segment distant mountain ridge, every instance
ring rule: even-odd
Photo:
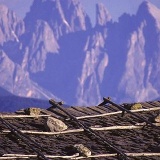
[[[104,96],[111,96],[114,101],[119,102],[126,102],[145,101],[155,99],[160,96],[160,33],[160,9],[149,2],[145,1],[140,5],[136,15],[131,16],[125,13],[120,17],[118,22],[113,22],[111,17],[108,11],[102,3],[96,5],[96,23],[94,27],[91,26],[90,17],[86,14],[79,0],[34,0],[32,5],[24,20],[19,20],[16,16],[14,12],[10,11],[5,6],[1,5],[1,10],[0,19],[1,17],[0,30],[1,38],[0,42],[1,46],[0,57],[0,72],[2,76],[0,78],[0,87],[17,96],[28,97],[43,99],[55,98],[64,100],[68,104],[75,105],[94,105],[99,103]]]

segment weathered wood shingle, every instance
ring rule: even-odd
[[[0,159],[10,157],[13,159],[16,157],[21,156],[21,159],[37,159],[37,153],[20,138],[15,135],[10,130],[3,121],[3,119],[8,122],[37,143],[41,146],[41,149],[37,149],[41,153],[48,159],[59,159],[63,158],[68,159],[96,159],[100,160],[105,159],[118,159],[117,154],[113,148],[104,144],[103,142],[94,135],[90,134],[81,127],[74,122],[73,119],[69,118],[67,114],[55,107],[51,107],[47,110],[42,110],[39,116],[27,116],[23,110],[17,114],[13,114],[9,116],[1,114],[1,119],[0,124],[1,128],[0,135]],[[79,121],[92,129],[95,133],[99,135],[103,138],[107,140],[128,156],[128,159],[160,160],[160,128],[160,124],[155,122],[155,117],[160,114],[160,101],[154,101],[148,102],[141,103],[143,108],[132,112],[133,112],[154,124],[158,127],[152,127],[149,125],[143,125],[142,121],[127,113],[122,117],[122,112],[116,108],[111,105],[86,107],[73,107],[65,108],[70,114],[76,117]],[[47,131],[45,126],[48,116],[52,116],[61,120],[68,126],[68,129],[62,132],[52,133]],[[78,154],[74,147],[77,144],[82,144],[91,151],[91,156],[85,157],[84,155]],[[29,142],[29,139],[28,142],[33,146],[33,142]],[[49,114],[46,117],[45,114]]]

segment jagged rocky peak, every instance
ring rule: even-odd
[[[103,26],[107,24],[107,21],[108,23],[111,19],[111,17],[108,11],[105,6],[101,3],[97,3],[99,4],[96,4],[96,25],[98,25]]]
[[[4,44],[3,43],[8,41],[10,40],[15,41],[13,40],[18,41],[19,41],[19,37],[24,31],[24,24],[22,20],[18,19],[15,13],[7,8],[5,5],[0,4],[0,38],[1,36],[0,40],[0,44]]]
[[[65,17],[70,26],[72,31],[86,30],[87,29],[91,28],[91,24],[89,16],[87,15],[82,6],[79,0],[61,0],[60,3],[61,1],[61,6],[62,6]]]
[[[76,31],[85,30],[90,27],[91,27],[90,22],[90,20],[86,13],[84,11],[79,1],[77,0],[34,0],[33,4],[31,7],[30,12],[28,12],[25,18],[25,22],[26,26],[29,30],[32,29],[32,26],[35,21],[39,20],[43,20],[47,22],[51,27],[57,39],[58,38],[65,34]]]
[[[144,3],[143,1],[139,8],[137,12],[137,16],[142,19],[151,18],[157,21],[160,26],[160,15],[159,17],[160,13],[160,9],[158,8],[154,5],[148,1],[144,1]]]
[[[152,13],[157,11],[159,9],[157,7],[150,2],[146,0],[147,1],[143,1],[139,7],[139,8],[138,12],[139,10],[142,11],[148,12],[152,14]]]
[[[27,14],[24,20],[25,22],[26,27],[29,31],[33,29],[33,24],[36,23],[37,20],[43,20],[47,22],[49,24],[53,31],[56,37],[57,38],[58,38],[64,34],[71,32],[70,26],[69,25],[65,18],[61,5],[59,0],[34,0],[34,1],[31,7],[29,12]]]

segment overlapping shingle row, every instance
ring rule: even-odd
[[[38,115],[31,114],[25,110],[22,110],[14,114],[5,115],[1,114],[2,119],[0,123],[1,128],[0,137],[0,159],[44,159],[97,159],[140,159],[149,160],[151,159],[156,160],[160,159],[160,136],[159,132],[160,128],[160,124],[158,120],[160,113],[160,101],[148,102],[140,103],[142,107],[135,110],[129,110],[132,112],[153,124],[155,127],[148,125],[140,119],[139,119],[128,113],[126,113],[122,117],[122,111],[112,105],[106,104],[102,106],[84,107],[74,107],[64,108],[62,104],[58,104],[66,111],[66,113],[52,105],[48,110],[40,109]],[[53,117],[63,122],[67,126],[65,129],[53,131],[46,127],[48,117]],[[4,120],[8,122],[25,135],[29,136],[33,141],[28,140],[29,146],[24,142],[22,138],[17,136],[3,121]],[[112,146],[108,145],[91,133],[86,130],[89,129],[94,133],[117,148],[121,152],[117,154],[116,150]],[[40,148],[36,148],[38,152],[31,148],[34,147],[34,142],[40,145]],[[78,121],[88,128],[77,125],[75,121]],[[125,104],[125,106],[128,110],[127,106],[131,107],[134,104]],[[71,114],[76,120],[66,114],[67,113]],[[121,155],[122,151],[126,156]],[[52,122],[53,125],[58,122]],[[38,154],[39,151],[42,155]]]

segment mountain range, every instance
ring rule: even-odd
[[[114,22],[107,9],[102,3],[96,4],[96,24],[92,26],[90,18],[85,11],[79,0],[34,0],[29,12],[26,15],[24,19],[19,19],[14,12],[10,10],[4,5],[0,5],[0,97],[0,101],[9,96],[8,100],[17,97],[22,97],[33,98],[43,100],[47,100],[51,98],[58,100],[62,100],[66,103],[72,105],[95,105],[102,101],[102,97],[109,96],[118,103],[125,102],[132,102],[153,100],[160,97],[160,15],[160,9],[149,2],[145,1],[140,5],[138,10],[135,15],[124,14],[120,16],[118,22]],[[1,102],[2,110],[8,110],[11,105],[3,107]]]

